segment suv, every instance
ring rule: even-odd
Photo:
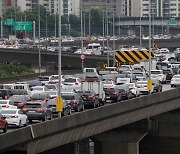
[[[0,114],[0,129],[2,129],[4,133],[7,132],[7,122],[4,117],[3,117],[1,113]]]
[[[116,102],[120,102],[122,98],[121,92],[120,94],[119,91],[117,88],[113,87],[114,88],[106,88],[104,89],[105,93],[105,102],[106,104],[107,100],[110,100]]]
[[[99,106],[100,104],[99,103],[99,99],[97,95],[96,95],[94,91],[79,91],[77,92],[82,98],[85,106],[92,106],[94,108]]]
[[[70,93],[62,93],[62,98],[66,100],[71,106],[71,110],[72,109],[76,111],[79,112],[84,110],[84,103],[81,96],[79,94],[75,93],[68,92]]]
[[[27,115],[30,122],[32,122],[32,120],[39,120],[46,121],[47,119],[51,120],[52,118],[52,109],[49,107],[47,102],[36,101],[34,102],[27,102],[22,109],[23,112]]]

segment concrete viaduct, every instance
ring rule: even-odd
[[[94,144],[94,154],[107,154],[111,153],[132,154],[139,154],[144,148],[150,150],[153,154],[169,152],[169,153],[178,154],[180,151],[175,152],[175,149],[179,149],[180,143],[180,114],[179,110],[180,106],[180,89],[178,88],[167,91],[120,102],[107,105],[94,109],[87,110],[83,112],[77,113],[70,116],[59,118],[49,121],[32,125],[7,133],[0,135],[0,152],[4,152],[9,153],[16,150],[19,152],[22,151],[29,154],[40,153],[54,153],[56,152],[66,154],[88,154],[88,142],[90,137]],[[149,143],[145,147],[145,143]]]

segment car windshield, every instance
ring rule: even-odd
[[[159,71],[151,71],[151,74],[161,74],[161,72]]]
[[[133,75],[138,76],[143,76],[143,73],[133,73]]]
[[[0,101],[0,104],[7,104],[7,101]]]
[[[74,98],[74,96],[70,95],[62,95],[62,98],[66,100],[73,100]]]
[[[41,104],[26,104],[25,103],[24,108],[41,108]]]
[[[41,91],[44,89],[40,87],[33,87],[32,89],[34,90]]]
[[[76,79],[68,78],[69,79],[65,79],[64,82],[76,82]]]
[[[16,114],[16,110],[2,110],[2,112],[0,113],[5,114]]]

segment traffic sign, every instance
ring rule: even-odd
[[[56,111],[62,112],[60,111],[64,110],[62,108],[63,105],[62,104],[63,102],[62,97],[57,97],[56,100]]]
[[[169,25],[176,25],[176,19],[174,18],[169,18]]]
[[[4,21],[4,25],[13,25],[14,19],[7,19]]]
[[[14,24],[13,25],[14,27],[13,26],[14,30],[17,30],[15,31],[20,30],[28,31],[32,30],[32,21],[20,22],[22,21],[16,21],[12,23]]]
[[[85,59],[85,55],[81,55],[81,60],[84,60]]]
[[[153,48],[157,48],[157,44],[155,42],[153,45]]]

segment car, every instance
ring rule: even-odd
[[[100,104],[98,96],[96,95],[94,91],[87,91],[84,90],[76,92],[82,97],[84,104],[85,108],[89,106],[90,106],[94,108],[99,106]]]
[[[36,93],[44,93],[49,90],[45,85],[43,86],[37,86],[31,87],[31,96]]]
[[[4,117],[3,116],[0,111],[0,129],[3,130],[4,133],[8,132],[7,131],[8,124],[6,118]]]
[[[82,98],[78,93],[68,92],[66,93],[62,93],[62,95],[61,95],[63,99],[65,99],[70,105],[71,103],[71,109],[76,111],[79,112],[84,110],[84,103]]]
[[[126,100],[127,99],[131,99],[133,96],[132,92],[130,88],[130,85],[128,84],[123,84],[121,85],[116,85],[116,89],[117,87],[120,93],[121,93],[122,99]]]
[[[58,89],[58,84],[46,84],[46,86],[49,90],[50,91],[57,91]]]
[[[11,95],[11,90],[9,89],[0,89],[0,98],[3,99],[8,99]]]
[[[9,108],[13,108],[17,109],[17,106],[14,106],[14,103],[10,100],[0,100],[0,105],[2,109]]]
[[[110,100],[112,102],[120,102],[122,99],[122,95],[117,88],[113,87],[114,88],[106,88],[104,89],[105,93],[105,103],[106,103]]]
[[[9,96],[9,100],[10,100],[14,103],[12,104],[18,107],[16,108],[22,108],[24,105],[25,104],[27,103],[27,100],[30,99],[23,95],[14,95],[10,97]]]
[[[152,89],[149,91],[147,87],[147,81],[137,81],[137,84],[136,82],[138,89],[139,87],[140,93],[140,95],[147,94],[151,93],[151,95],[154,91],[154,87],[152,84]]]
[[[158,78],[158,80],[162,83],[166,83],[166,76],[167,75],[163,74],[163,70],[151,70],[151,78]]]
[[[50,79],[50,76],[39,76],[37,80],[43,82],[41,83],[45,84],[49,83]]]
[[[115,82],[112,80],[104,80],[106,81],[102,81],[103,85],[103,88],[109,88],[107,87],[112,88],[115,86]]]
[[[134,75],[136,80],[144,80],[145,79],[146,81],[147,77],[146,73],[141,71],[142,72],[135,71],[137,72],[133,72],[133,76]]]
[[[51,98],[57,98],[58,94],[58,91],[46,91],[46,94],[50,95]]]
[[[9,125],[12,126],[20,127],[28,125],[28,119],[27,115],[24,114],[21,110],[22,109],[3,109],[1,113],[3,116],[4,118],[5,116],[8,124],[9,127]]]
[[[173,76],[173,70],[170,68],[163,70],[163,74],[167,75],[166,76],[166,81],[171,81],[171,80]]]
[[[133,96],[137,97],[140,96],[140,91],[136,84],[137,83],[125,83],[128,84],[131,91],[133,95]]]
[[[174,75],[171,80],[171,87],[173,87],[180,86],[180,74],[176,75]]]
[[[47,102],[48,100],[52,98],[49,94],[45,93],[35,93],[30,97],[31,101],[34,101],[39,100],[43,102]]]
[[[71,88],[78,89],[79,90],[81,86],[81,83],[79,78],[73,77],[68,77],[70,78],[66,78],[64,79],[62,88],[73,87]]]
[[[27,116],[29,121],[32,122],[32,120],[37,120],[46,121],[47,119],[51,120],[53,116],[52,111],[53,110],[49,107],[47,102],[35,101],[30,101],[26,103],[22,109],[23,113],[25,113]]]
[[[152,84],[154,87],[154,92],[162,92],[162,84],[161,83],[158,79],[154,78],[153,80],[152,78]]]
[[[38,86],[42,86],[44,84],[40,81],[36,80],[29,80],[31,81],[27,81],[27,85],[28,83],[31,90],[31,87]]]
[[[62,107],[63,109],[61,113],[63,117],[64,116],[71,115],[71,104],[69,104],[64,98],[62,104],[63,104]],[[58,116],[58,112],[56,110],[56,99],[51,99],[47,101],[48,105],[52,110],[53,117],[57,117]]]

